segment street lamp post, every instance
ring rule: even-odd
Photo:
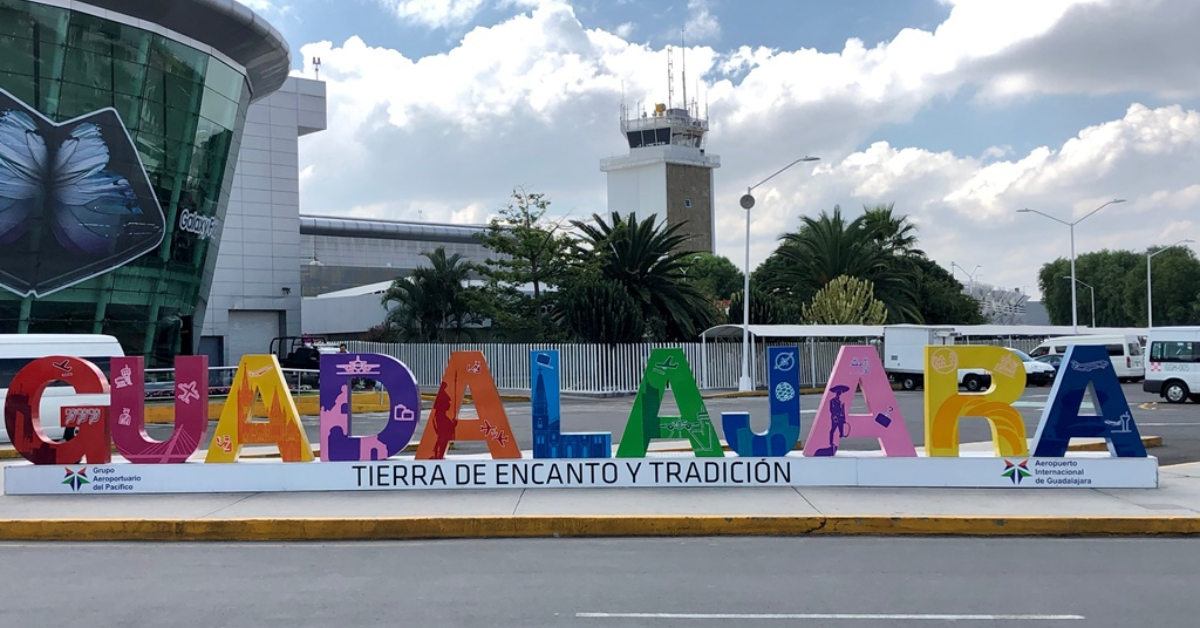
[[[1076,279],[1074,281],[1082,285],[1090,290],[1091,302],[1091,307],[1092,329],[1096,330],[1096,321],[1095,298],[1094,287],[1086,283]],[[1064,276],[1063,279],[1071,280],[1073,278]]]
[[[1147,305],[1148,329],[1153,327],[1152,316],[1151,261],[1153,257],[1169,249],[1181,244],[1195,242],[1191,239],[1182,239],[1167,247],[1162,248],[1156,251],[1151,252],[1147,251]]]
[[[738,391],[745,392],[753,390],[753,383],[749,374],[749,338],[750,268],[750,248],[751,210],[755,203],[755,199],[751,194],[753,190],[778,175],[799,163],[806,162],[819,161],[818,157],[805,156],[790,163],[758,183],[747,188],[747,193],[740,198],[740,205],[746,212],[746,228],[743,303],[743,320],[742,365]]]
[[[1096,208],[1081,218],[1072,222],[1068,222],[1040,211],[1028,208],[1015,210],[1019,213],[1035,213],[1069,227],[1070,232],[1071,254],[1070,262],[1071,266],[1071,275],[1072,321],[1073,333],[1078,333],[1076,275],[1074,231],[1074,226],[1111,204],[1124,203],[1125,199],[1113,199]]]

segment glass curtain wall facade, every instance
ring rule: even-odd
[[[163,215],[161,245],[125,264],[44,296],[19,294],[11,288],[0,290],[0,333],[102,333],[117,336],[127,354],[145,356],[148,366],[169,366],[175,355],[192,352],[191,329],[200,327],[215,263],[218,240],[226,209],[250,93],[246,75],[220,59],[159,34],[78,11],[19,0],[0,0],[0,88],[58,125],[109,107],[115,110],[132,141]]]

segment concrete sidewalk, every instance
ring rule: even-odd
[[[1159,489],[896,489],[771,487],[757,488],[611,488],[476,490],[422,490],[375,492],[154,495],[0,496],[0,540],[367,540],[374,539],[594,536],[861,534],[1098,536],[1103,535],[1200,535],[1200,463],[1161,468]]]

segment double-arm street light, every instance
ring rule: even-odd
[[[1152,313],[1151,266],[1151,261],[1153,257],[1180,244],[1191,243],[1195,241],[1191,239],[1182,239],[1167,247],[1162,248],[1156,251],[1151,252],[1147,251],[1147,306],[1148,328],[1153,328]]]
[[[1113,199],[1103,204],[1077,220],[1068,222],[1046,213],[1037,210],[1026,208],[1015,210],[1019,213],[1035,213],[1069,227],[1070,232],[1071,254],[1070,262],[1071,270],[1072,328],[1074,333],[1078,333],[1076,274],[1074,232],[1074,226],[1111,204],[1124,203],[1125,199]]]
[[[755,199],[751,194],[753,190],[778,175],[799,163],[806,162],[819,161],[818,157],[805,156],[790,163],[758,183],[747,188],[747,193],[740,198],[740,205],[746,212],[746,230],[743,301],[743,331],[741,376],[739,382],[739,391],[744,392],[753,390],[753,383],[749,374],[749,337],[750,269],[750,250],[751,210],[755,203]]]
[[[962,271],[968,278],[970,283],[970,289],[973,293],[973,289],[976,279],[976,275],[981,267],[981,265],[976,265],[972,271],[968,272],[963,266],[959,265],[952,261],[952,272],[954,268]]]
[[[1091,302],[1091,316],[1092,322],[1091,326],[1093,330],[1096,328],[1096,321],[1095,298],[1094,287],[1082,281],[1075,279],[1074,281],[1087,288],[1090,290]],[[1072,277],[1064,276],[1063,279],[1072,280]]]

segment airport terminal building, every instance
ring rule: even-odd
[[[234,182],[234,171],[249,107],[284,86],[291,63],[284,37],[252,11],[230,0],[0,0],[0,332],[102,333],[117,336],[128,354],[145,356],[149,366],[169,365],[172,356],[196,349],[217,262],[216,253]]]

